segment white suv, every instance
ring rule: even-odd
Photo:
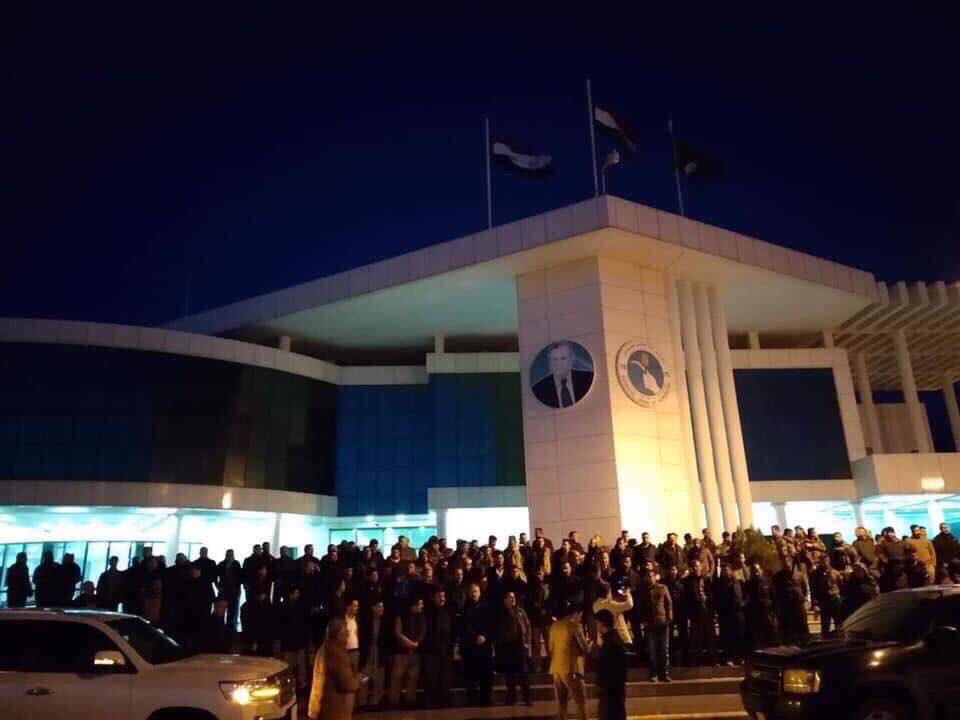
[[[206,654],[191,656],[175,641],[139,616],[99,611],[41,610],[0,610],[0,717],[16,720],[76,720],[94,718],[117,720],[296,720],[297,709],[293,676],[286,664],[269,658]]]

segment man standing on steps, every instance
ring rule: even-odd
[[[600,641],[596,661],[596,674],[599,701],[598,714],[599,720],[626,720],[625,691],[627,672],[627,662],[626,651],[619,634],[614,628],[614,617],[610,610],[601,609],[595,615]]]
[[[577,605],[567,603],[560,612],[560,619],[552,625],[549,636],[550,666],[558,708],[557,720],[567,720],[567,707],[571,695],[576,705],[579,720],[587,720],[586,707],[586,691],[584,679],[584,657],[590,653],[590,644],[585,635],[582,623],[582,609]]]

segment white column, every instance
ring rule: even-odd
[[[691,403],[696,452],[707,521],[707,525],[716,538],[723,529],[723,516],[719,497],[706,400],[692,288],[687,280],[679,280],[678,287],[681,326]]]
[[[448,541],[448,546],[453,547],[454,543],[453,539],[447,537],[448,526],[447,519],[448,510],[444,508],[434,510],[436,517],[437,537],[447,539]]]
[[[824,330],[822,334],[824,344],[824,348],[831,349],[835,347],[834,338],[833,332],[829,330]]]
[[[445,334],[435,334],[434,339],[434,354],[443,354],[445,351]]]
[[[784,502],[774,502],[773,505],[776,515],[776,522],[782,530],[788,527],[786,511],[785,507],[786,503]]]
[[[283,335],[279,337],[278,347],[280,350],[289,352],[291,349],[291,337],[287,335]]]
[[[906,339],[903,330],[896,330],[892,333],[899,368],[904,399],[908,409],[916,448],[921,453],[928,453],[932,452],[927,434],[924,408],[920,403]]]
[[[957,396],[950,372],[944,374],[943,381],[943,391],[956,451],[960,453],[960,408],[958,404]]]
[[[273,513],[273,523],[271,541],[271,553],[279,556],[281,520],[281,513]]]
[[[168,533],[165,546],[165,558],[168,567],[172,567],[174,563],[176,555],[179,549],[182,521],[182,513],[178,511],[173,514],[173,522],[169,522]]]
[[[940,502],[936,500],[932,500],[928,502],[928,525],[931,529],[936,528],[942,523],[945,522],[944,511]]]
[[[665,279],[670,327],[674,348],[674,375],[677,391],[680,397],[680,408],[684,448],[684,455],[687,477],[692,501],[699,506],[694,514],[702,527],[705,521],[704,501],[699,478],[693,424],[690,407],[686,362],[683,349],[679,296],[676,279],[672,275],[666,274]]]
[[[699,343],[715,467],[721,502],[725,529],[733,532],[739,525],[736,497],[734,488],[726,428],[724,423],[723,406],[718,373],[716,352],[714,346],[711,317],[706,289],[703,284],[697,283],[693,289]]]
[[[761,349],[759,332],[755,331],[748,332],[749,344],[750,349],[758,350]]]
[[[752,503],[752,494],[749,482],[749,477],[730,351],[728,331],[725,316],[719,295],[715,286],[710,286],[708,293],[713,333],[713,340],[716,351],[720,388],[723,406],[723,413],[729,449],[729,456],[741,527],[753,527]]]
[[[865,353],[860,352],[856,355],[855,359],[857,371],[857,383],[865,418],[871,439],[872,454],[884,454],[884,445],[881,433],[877,410],[873,399]]]
[[[862,527],[866,528],[866,524],[863,509],[863,500],[858,500],[851,503],[853,509],[855,520],[857,527]]]

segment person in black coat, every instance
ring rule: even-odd
[[[189,647],[208,621],[211,615],[211,606],[214,600],[213,586],[203,580],[201,568],[194,565],[189,568],[187,576],[181,587],[182,596],[179,605],[183,614],[181,630],[184,639]]]
[[[704,574],[700,560],[695,559],[690,563],[691,573],[682,580],[683,592],[682,604],[689,622],[689,634],[690,660],[693,665],[712,664],[716,661],[716,650],[712,579]]]
[[[227,623],[231,628],[236,628],[236,623],[239,612],[239,603],[242,585],[242,567],[235,558],[233,549],[228,549],[224,560],[217,565],[215,580],[219,596],[223,597],[228,602]]]
[[[218,564],[208,556],[209,552],[207,547],[201,547],[199,551],[199,557],[193,561],[194,565],[200,568],[202,581],[207,584],[212,586],[216,581]]]
[[[625,689],[628,665],[626,651],[620,636],[613,627],[614,623],[613,613],[603,608],[595,616],[599,636],[602,641],[597,651],[595,664],[599,706],[598,711],[598,720],[626,720]]]
[[[808,585],[804,574],[795,566],[793,557],[788,556],[783,558],[784,567],[774,575],[773,579],[779,616],[779,624],[783,642],[788,643],[795,643],[807,640],[809,636],[809,629],[806,610],[806,598],[808,594]]]
[[[298,575],[296,563],[290,555],[290,550],[288,546],[280,546],[280,554],[273,562],[273,566],[272,575],[274,579],[274,603],[282,603],[288,596],[290,591],[296,586],[297,576]]]
[[[460,631],[461,652],[464,664],[464,674],[469,706],[490,706],[493,675],[492,655],[493,645],[493,629],[491,612],[488,605],[483,601],[480,586],[473,582],[469,587],[469,596],[464,606],[463,621]]]
[[[20,608],[25,607],[27,601],[33,594],[33,588],[30,581],[30,576],[26,552],[21,552],[17,554],[15,563],[8,568],[6,573],[7,605],[11,608]]]
[[[937,573],[936,582],[942,582],[947,575],[947,569],[953,559],[960,556],[960,543],[954,535],[952,535],[950,527],[947,523],[941,523],[939,527],[939,534],[932,540],[935,551],[937,562]]]
[[[77,585],[82,581],[82,570],[76,562],[72,553],[65,553],[60,568],[59,589],[59,597],[57,605],[61,607],[67,607],[71,605],[77,590]]]
[[[454,632],[453,615],[447,607],[445,590],[436,587],[430,602],[429,609],[426,613],[427,625],[424,641],[420,647],[422,658],[422,672],[425,682],[425,691],[427,706],[433,708],[448,707],[450,702],[449,691],[450,668],[453,658]]]
[[[226,619],[229,607],[228,601],[221,597],[214,602],[212,613],[204,620],[198,628],[193,638],[194,650],[198,653],[227,654],[232,651],[236,633],[234,627],[227,624]]]
[[[721,568],[721,576],[715,581],[714,594],[714,606],[718,616],[721,646],[728,665],[732,665],[742,661],[745,647],[745,614],[746,600],[741,581],[734,576],[732,565],[724,563]]]
[[[778,638],[778,628],[775,593],[772,582],[759,563],[754,563],[751,568],[751,576],[745,587],[747,604],[746,611],[749,644],[751,649],[755,650],[777,644]]]
[[[249,653],[263,657],[270,657],[273,653],[273,642],[276,632],[276,621],[274,609],[266,593],[262,592],[253,598],[245,602],[241,609],[241,619],[245,641]]]
[[[43,551],[41,562],[34,571],[33,582],[35,589],[37,607],[55,607],[59,604],[61,595],[61,565],[55,562],[52,551]]]

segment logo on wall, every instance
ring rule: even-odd
[[[649,346],[639,342],[630,342],[623,345],[617,353],[616,368],[619,381],[625,393],[635,402],[646,407],[652,407],[661,401],[669,390],[670,374],[665,370],[663,361],[659,353]]]
[[[535,357],[530,367],[529,376],[532,391],[537,400],[549,407],[559,409],[570,407],[582,400],[588,393],[593,383],[594,375],[594,363],[589,351],[582,345],[572,341],[563,340],[552,343],[541,350]]]

